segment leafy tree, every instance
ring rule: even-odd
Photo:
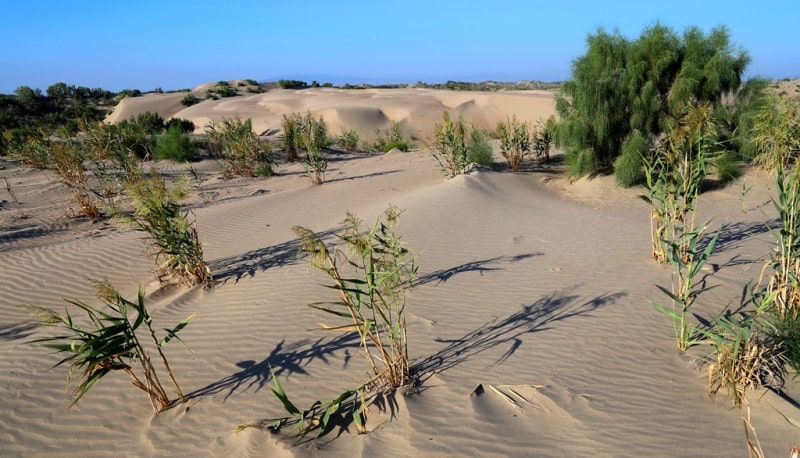
[[[616,178],[621,185],[631,185],[640,173],[642,161],[651,154],[672,119],[677,119],[688,104],[709,103],[717,110],[721,110],[724,97],[732,94],[741,86],[743,73],[750,60],[748,53],[732,46],[727,28],[719,27],[706,34],[697,27],[689,27],[681,36],[660,22],[645,29],[636,40],[628,40],[617,31],[609,33],[601,29],[587,38],[587,52],[572,63],[572,80],[565,83],[557,100],[557,110],[562,120],[557,127],[555,138],[558,145],[567,149],[567,162],[571,173],[576,176],[612,166],[626,170]]]

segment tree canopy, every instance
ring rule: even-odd
[[[742,76],[751,59],[746,52],[732,45],[727,27],[717,27],[707,34],[695,26],[688,28],[680,35],[660,22],[644,29],[637,39],[629,40],[616,31],[610,34],[602,29],[587,37],[587,52],[572,62],[572,79],[564,83],[557,101],[557,111],[562,119],[556,130],[556,143],[567,150],[566,160],[572,175],[581,175],[615,165],[619,184],[631,185],[641,169],[642,162],[662,134],[668,130],[671,120],[679,118],[688,105],[708,103],[716,110],[722,108],[725,96],[737,91],[742,83]]]

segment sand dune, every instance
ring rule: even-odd
[[[157,288],[139,234],[107,224],[68,219],[68,195],[46,171],[27,171],[10,165],[0,173],[8,179],[30,219],[19,219],[7,196],[0,207],[0,396],[0,456],[638,456],[746,456],[740,417],[724,398],[709,399],[697,354],[679,356],[668,319],[648,303],[661,298],[655,284],[669,285],[670,271],[649,260],[648,210],[632,190],[618,190],[609,176],[569,182],[558,164],[533,173],[475,172],[445,181],[424,149],[403,154],[332,156],[325,185],[312,187],[299,164],[281,164],[274,178],[220,180],[214,160],[197,163],[209,203],[194,195],[191,200],[208,260],[218,283],[214,290]],[[386,401],[390,411],[371,410],[366,436],[338,428],[311,445],[296,447],[265,431],[231,432],[238,424],[283,413],[271,391],[270,366],[298,406],[331,397],[361,381],[367,369],[353,337],[312,330],[324,319],[304,305],[331,298],[324,276],[297,259],[293,224],[331,232],[349,210],[370,221],[391,203],[404,209],[399,229],[410,248],[420,253],[420,277],[408,303],[411,358],[425,375],[420,386]],[[58,356],[25,344],[38,332],[20,305],[31,302],[61,309],[64,298],[92,301],[91,279],[107,278],[129,296],[144,284],[154,320],[167,326],[194,312],[198,317],[181,333],[194,355],[177,345],[168,348],[170,363],[190,401],[154,417],[145,397],[122,376],[107,376],[72,409],[64,386],[66,368],[51,368]],[[547,94],[466,94],[412,89],[395,92],[321,90],[279,91],[200,104],[174,113],[198,122],[236,114],[252,116],[259,129],[272,129],[285,109],[322,113],[331,126],[381,127],[379,123],[402,119],[410,129],[427,130],[447,107],[490,121],[513,113],[535,119],[553,109]],[[750,171],[745,213],[737,185],[707,193],[701,198],[702,217],[713,217],[713,227],[728,224],[713,262],[720,267],[707,281],[720,286],[703,297],[695,312],[705,316],[737,305],[744,283],[756,277],[767,251],[765,223],[774,217],[768,200],[774,191],[770,177]],[[791,443],[800,441],[800,412],[790,403],[769,392],[752,396],[753,422],[768,456],[786,456]],[[798,399],[796,382],[789,382],[788,397]],[[184,165],[161,163],[158,167],[180,170]]]
[[[148,94],[140,97],[124,99],[109,117],[109,123],[126,119],[144,111],[156,109],[164,118],[177,117],[192,120],[196,126],[196,132],[201,133],[209,122],[238,115],[243,118],[251,118],[255,130],[260,134],[279,134],[283,115],[310,112],[314,117],[323,116],[332,135],[339,135],[343,129],[355,129],[364,138],[370,138],[376,128],[384,129],[394,122],[400,123],[407,134],[423,139],[433,138],[433,124],[440,121],[444,111],[450,111],[455,116],[462,115],[484,129],[494,129],[498,122],[515,115],[524,120],[534,122],[554,114],[554,94],[547,91],[514,91],[494,93],[459,92],[424,89],[385,89],[347,90],[331,88],[314,88],[296,91],[276,89],[263,94],[242,93],[238,96],[216,100],[207,100],[190,107],[183,107],[178,103],[184,94]],[[195,92],[201,94],[213,85],[196,87]]]

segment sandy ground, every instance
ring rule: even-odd
[[[0,400],[0,456],[698,456],[747,456],[739,412],[727,400],[706,395],[702,351],[678,354],[669,319],[648,303],[664,299],[655,284],[670,285],[670,270],[649,259],[649,208],[635,196],[642,191],[616,189],[610,176],[569,182],[558,163],[522,173],[480,171],[446,180],[425,150],[406,153],[333,155],[325,184],[313,187],[298,164],[282,164],[273,178],[221,180],[214,160],[197,162],[208,203],[195,194],[190,201],[217,285],[213,290],[158,288],[139,233],[111,225],[70,218],[69,195],[49,171],[22,169],[7,163],[0,176],[7,178],[21,206],[17,209],[4,189],[0,191]],[[362,381],[368,369],[353,337],[313,330],[323,319],[305,304],[333,298],[324,277],[296,258],[297,242],[290,228],[299,224],[321,232],[335,230],[348,210],[370,222],[391,203],[404,209],[399,228],[409,248],[419,253],[420,278],[408,302],[409,355],[425,375],[419,387],[390,397],[384,410],[374,406],[367,422],[368,434],[358,435],[353,425],[337,428],[313,443],[291,448],[291,442],[265,431],[231,432],[237,424],[283,414],[271,390],[270,366],[298,406],[330,398]],[[59,357],[25,343],[41,335],[20,305],[33,303],[63,310],[67,298],[93,302],[91,279],[108,279],[129,297],[143,284],[156,325],[170,326],[193,312],[198,316],[181,334],[193,355],[177,344],[166,348],[175,373],[190,401],[155,416],[145,396],[119,374],[108,375],[72,409],[65,386],[66,368],[50,369]],[[744,196],[740,182],[701,196],[701,219],[712,218],[712,229],[725,225],[707,282],[720,286],[701,297],[696,311],[701,317],[738,307],[744,284],[757,278],[770,244],[766,224],[774,219],[772,179],[750,170]],[[786,399],[767,391],[751,394],[752,421],[768,456],[783,456],[800,439],[797,384],[789,381]],[[503,95],[402,90],[392,116],[419,120],[419,113],[437,113],[443,104],[497,107]],[[281,102],[290,108],[326,110],[308,102],[313,97],[327,98],[344,123],[350,95],[337,104],[328,90],[314,90],[309,97],[289,90],[253,96],[253,108]],[[178,112],[178,117],[211,118],[224,110],[224,99],[204,114],[186,116],[194,107]],[[520,394],[526,401],[510,405],[488,385],[508,395]],[[180,172],[185,166],[161,162],[166,173]],[[525,109],[524,95],[504,109]],[[366,105],[367,91],[351,95]],[[415,93],[420,110],[407,107]],[[392,97],[392,92],[378,91],[375,99]],[[273,129],[265,114],[260,128]]]

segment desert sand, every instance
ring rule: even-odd
[[[723,397],[708,397],[702,351],[678,354],[669,319],[650,305],[650,300],[665,301],[655,285],[670,285],[670,269],[655,263],[649,253],[649,209],[637,196],[642,190],[615,188],[612,176],[568,180],[559,161],[520,172],[476,171],[447,181],[425,149],[379,155],[332,153],[326,184],[313,186],[299,164],[278,164],[275,178],[222,180],[215,162],[208,159],[193,165],[201,172],[208,203],[195,194],[189,200],[216,284],[212,290],[159,287],[139,233],[107,223],[70,218],[69,195],[49,171],[25,169],[6,163],[0,175],[7,178],[21,206],[17,209],[5,191],[0,189],[0,400],[0,456],[747,456],[739,412]],[[409,249],[419,253],[420,277],[407,305],[410,357],[424,375],[419,386],[393,394],[385,410],[373,405],[363,436],[352,425],[295,448],[285,437],[253,428],[235,435],[232,428],[248,421],[282,415],[283,410],[271,391],[270,365],[298,406],[332,397],[364,380],[367,369],[355,338],[314,329],[327,319],[305,305],[334,298],[324,276],[296,258],[297,242],[290,228],[299,224],[319,232],[334,231],[349,210],[369,222],[392,203],[404,210],[398,229]],[[154,416],[145,396],[122,375],[110,374],[71,409],[65,367],[52,368],[59,356],[25,343],[42,334],[21,306],[27,302],[63,310],[66,299],[96,302],[90,281],[106,278],[130,298],[141,284],[157,325],[170,326],[194,312],[198,317],[180,334],[194,354],[175,344],[166,347],[171,365],[190,401]],[[553,113],[553,97],[545,93],[462,93],[412,89],[351,91],[316,89],[305,91],[278,91],[182,107],[167,95],[147,96],[118,108],[117,117],[125,110],[164,109],[163,115],[192,119],[202,129],[203,122],[233,115],[252,118],[259,133],[275,135],[283,113],[308,110],[324,116],[334,136],[342,126],[368,132],[393,120],[425,138],[446,107],[488,127],[512,114],[535,120]],[[695,313],[706,317],[738,306],[744,285],[757,279],[771,242],[765,225],[774,219],[774,185],[769,175],[750,169],[744,196],[740,182],[706,193],[700,198],[701,219],[711,219],[712,230],[725,224],[707,283],[720,286],[701,297]],[[767,456],[784,456],[800,438],[797,383],[788,380],[785,399],[768,390],[751,394],[752,420]],[[513,406],[490,387],[526,398]],[[166,162],[156,165],[167,172],[185,171],[185,166]]]

